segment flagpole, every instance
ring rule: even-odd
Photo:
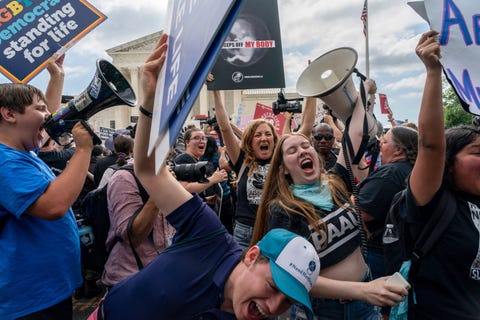
[[[370,78],[370,74],[369,69],[370,71],[369,56],[369,41],[368,22],[368,0],[365,0],[364,8],[366,16],[364,23],[365,23],[365,35],[366,61],[366,74],[367,78]]]

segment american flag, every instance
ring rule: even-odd
[[[363,21],[363,32],[366,37],[367,33],[367,1],[369,0],[365,0],[361,16],[361,20]]]

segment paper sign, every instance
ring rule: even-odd
[[[383,114],[387,114],[391,113],[387,98],[387,97],[385,94],[379,93],[379,97],[380,103],[381,113]]]
[[[278,135],[281,136],[282,134],[283,128],[285,121],[285,119],[283,115],[279,113],[280,114],[275,115],[272,110],[272,107],[260,103],[256,103],[256,106],[254,115],[253,119],[264,119],[270,122],[274,127]]]
[[[462,0],[425,0],[424,5],[428,19],[431,28],[440,32],[438,39],[440,43],[442,57],[441,62],[446,76],[460,100],[463,108],[467,111],[480,116],[480,74],[478,71],[478,57],[480,57],[480,39],[479,35],[480,15],[480,1]]]
[[[50,57],[56,52],[63,53],[77,41],[106,19],[104,15],[89,3],[83,0],[72,0],[68,1],[52,0],[48,1],[42,0],[13,0],[11,1],[1,1],[0,17],[0,72],[14,82],[26,83],[42,70],[46,65]]]

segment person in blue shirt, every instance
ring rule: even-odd
[[[89,319],[261,319],[281,314],[287,310],[293,302],[297,302],[305,306],[306,310],[311,310],[308,292],[314,285],[320,269],[320,263],[313,247],[306,239],[283,229],[273,230],[258,243],[242,253],[241,248],[223,226],[213,211],[199,197],[188,192],[164,166],[156,176],[154,158],[147,156],[148,141],[150,134],[151,120],[157,77],[165,59],[167,35],[163,35],[155,50],[142,67],[141,78],[143,103],[140,108],[141,112],[138,124],[134,149],[136,174],[160,210],[166,215],[169,222],[177,230],[171,246],[163,251],[153,262],[136,274],[114,286],[104,299],[99,308]]]
[[[69,163],[57,178],[49,167],[36,155],[46,137],[43,126],[51,113],[56,111],[60,104],[64,77],[62,57],[55,61],[55,56],[48,64],[47,68],[50,74],[50,81],[45,95],[38,89],[30,85],[22,84],[0,84],[0,178],[3,195],[0,199],[0,319],[72,319],[72,293],[82,282],[80,267],[80,248],[77,224],[71,207],[83,187],[89,164],[93,146],[92,137],[82,125],[77,122],[72,132],[76,145],[76,150]]]

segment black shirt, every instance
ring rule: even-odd
[[[456,202],[457,212],[444,233],[439,239],[430,252],[423,259],[419,265],[414,284],[417,302],[414,309],[418,319],[442,319],[471,320],[480,318],[480,197],[457,192],[453,192]],[[425,225],[431,213],[439,204],[438,198],[444,196],[444,192],[452,192],[442,188],[428,204],[422,207],[417,207],[409,188],[407,188],[407,202],[399,210],[404,210],[409,218],[420,226]]]

